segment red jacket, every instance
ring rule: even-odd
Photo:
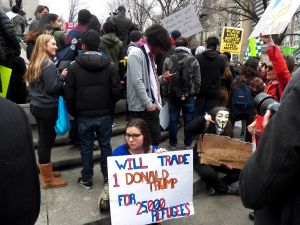
[[[284,90],[287,84],[291,77],[284,59],[280,52],[279,48],[276,46],[270,46],[267,51],[266,53],[268,54],[269,58],[273,65],[273,69],[275,73],[277,76],[277,80],[271,81],[266,85],[265,92],[266,93],[273,96],[278,102],[281,99],[278,99],[276,92],[276,86],[278,86],[279,97],[280,96],[281,97]],[[256,120],[256,125],[255,129],[261,133],[263,132],[263,126],[262,128],[263,120],[263,116],[257,115]],[[256,142],[258,145],[259,138],[260,137],[256,137]]]

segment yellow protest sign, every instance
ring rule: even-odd
[[[0,88],[0,97],[6,98],[6,96],[9,84],[12,71],[12,69],[5,67],[0,65],[0,83],[1,81]]]
[[[229,52],[233,54],[240,54],[241,46],[242,43],[243,29],[239,28],[227,27],[223,27],[223,30],[221,43],[221,47],[220,51],[223,52]]]

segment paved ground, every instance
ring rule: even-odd
[[[90,190],[86,190],[77,184],[77,179],[80,175],[80,153],[78,148],[71,146],[65,144],[66,138],[60,138],[59,145],[56,145],[52,153],[52,160],[56,167],[63,168],[62,175],[68,181],[68,185],[62,188],[41,190],[42,198],[40,215],[36,224],[39,225],[79,225],[87,224],[92,225],[100,225],[110,224],[109,213],[99,213],[97,207],[98,197],[104,186],[103,179],[100,172],[99,162],[95,162],[94,174],[94,187]],[[248,219],[248,210],[243,207],[238,196],[208,196],[204,184],[200,179],[197,174],[194,174],[194,197],[195,215],[191,217],[163,222],[162,224],[187,224],[220,225],[244,225],[253,224]],[[124,142],[123,134],[113,136],[111,143],[113,149]],[[121,132],[125,125],[124,116],[117,118],[118,127],[114,128],[114,133]],[[177,139],[183,140],[183,130],[181,128]],[[160,145],[163,147],[168,147],[168,140],[166,140]],[[95,159],[99,158],[99,149],[94,154]],[[183,141],[179,141],[179,148],[184,148]],[[36,134],[34,131],[34,138],[36,142]]]

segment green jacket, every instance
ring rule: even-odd
[[[120,60],[124,58],[123,51],[123,47],[122,49],[123,44],[120,40],[116,35],[115,33],[106,33],[108,34],[104,34],[100,41],[100,48],[104,55],[110,56],[110,57],[115,65],[116,69],[119,70],[119,60]]]

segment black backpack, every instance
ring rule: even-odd
[[[178,55],[174,54],[168,57],[171,59],[173,65],[172,70],[175,74],[175,78],[174,78],[166,85],[162,85],[162,90],[161,92],[163,97],[176,97],[182,99],[180,100],[185,100],[189,95],[191,87],[192,77],[191,73],[189,71],[190,64],[195,60],[195,58],[190,56],[184,56],[186,57],[190,57],[183,63],[178,63]]]

